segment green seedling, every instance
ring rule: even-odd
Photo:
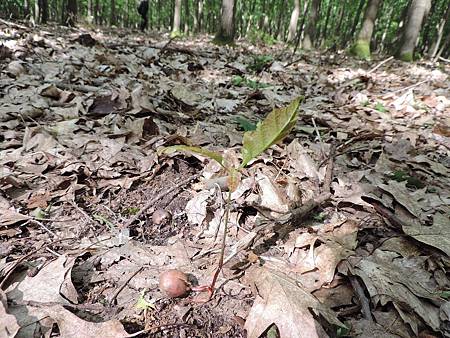
[[[140,209],[137,207],[128,207],[130,208],[126,208],[123,212],[123,215],[134,215],[138,213]]]
[[[240,76],[233,76],[231,80],[232,85],[239,87],[246,87],[257,90],[257,89],[261,89],[270,87],[270,85],[265,83],[250,79]]]
[[[421,189],[425,187],[425,185],[419,178],[412,176],[411,176],[407,173],[401,170],[400,170],[393,172],[390,177],[392,179],[398,182],[406,181],[407,182],[406,186],[410,188]]]
[[[263,70],[270,65],[273,61],[273,57],[269,55],[258,55],[254,57],[252,63],[249,67],[249,69],[250,69],[257,73],[261,72]]]
[[[240,128],[245,131],[251,131],[256,130],[257,126],[257,125],[253,123],[249,120],[244,117],[240,116],[236,116],[235,120],[239,125]]]
[[[155,308],[156,308],[153,300],[151,299],[148,301],[145,296],[147,292],[147,291],[145,288],[143,291],[142,290],[135,306],[137,309],[145,311],[151,310],[155,310]]]
[[[375,106],[375,110],[376,110],[383,113],[387,112],[387,110],[382,103],[378,102],[377,102]]]
[[[104,224],[108,226],[110,230],[113,230],[115,227],[114,223],[113,223],[105,217],[103,215],[99,214],[95,214],[94,213],[93,218],[101,224]]]
[[[200,291],[208,291],[210,295],[209,300],[212,297],[216,281],[219,274],[222,269],[224,256],[225,244],[231,200],[231,193],[236,190],[239,185],[241,176],[241,170],[247,166],[250,162],[261,154],[271,146],[280,142],[288,135],[297,122],[298,110],[301,100],[300,96],[294,100],[286,107],[275,109],[262,121],[258,123],[255,130],[244,132],[241,151],[241,162],[239,166],[234,167],[227,163],[224,158],[220,153],[211,151],[200,147],[181,145],[172,146],[160,149],[158,153],[170,154],[179,151],[194,153],[211,158],[219,163],[227,173],[228,189],[229,193],[225,207],[224,224],[224,230],[221,249],[218,266],[213,277],[211,284],[203,287],[204,289],[196,288]]]

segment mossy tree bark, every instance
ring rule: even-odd
[[[218,44],[232,44],[234,41],[235,30],[234,27],[234,14],[235,0],[222,0],[221,17],[219,26],[218,31],[213,41]]]
[[[401,60],[411,62],[414,58],[414,52],[423,22],[429,11],[431,6],[431,0],[412,0],[411,4],[408,11],[406,24],[403,33],[400,43],[400,47],[397,53],[396,52],[396,57]]]
[[[363,21],[361,28],[358,34],[357,39],[351,50],[353,54],[362,59],[370,59],[371,54],[370,49],[370,44],[372,36],[379,7],[382,1],[383,0],[369,0],[365,10]]]

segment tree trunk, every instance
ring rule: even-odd
[[[291,43],[294,39],[296,34],[298,21],[300,13],[300,0],[294,0],[294,8],[292,12],[289,25],[287,41]]]
[[[327,9],[325,22],[321,32],[319,36],[319,45],[321,45],[323,40],[325,40],[327,36],[327,31],[328,27],[329,19],[331,15],[331,10],[333,6],[333,2],[330,1]]]
[[[172,32],[172,36],[176,36],[180,34],[180,30],[181,12],[181,0],[175,0],[174,9],[173,23]]]
[[[41,22],[42,24],[46,24],[48,22],[49,16],[49,11],[48,0],[39,0],[40,4],[41,16]]]
[[[199,32],[203,31],[203,4],[204,6],[203,0],[198,0],[198,19],[197,17],[198,23],[198,30]]]
[[[422,25],[427,14],[431,6],[431,0],[413,0],[407,14],[407,20],[403,34],[400,44],[400,47],[396,55],[397,58],[404,61],[412,61],[414,57],[414,51],[420,32]]]
[[[430,47],[431,41],[435,36],[435,34],[430,34],[430,33],[435,26],[438,30],[439,29],[439,25],[438,25],[432,20],[427,20],[427,24],[423,26],[423,32],[421,42],[421,48],[420,50],[422,54],[429,53],[432,48],[434,48],[434,46]],[[429,13],[434,13],[440,9],[436,8],[439,1],[432,1]]]
[[[111,4],[110,19],[110,26],[116,25],[116,4],[115,0],[111,0]]]
[[[214,42],[220,44],[232,44],[234,41],[235,30],[234,27],[234,12],[235,0],[222,0],[221,16],[220,23],[217,33],[214,39]]]
[[[388,31],[389,31],[392,24],[394,20],[392,19],[394,8],[392,7],[390,7],[387,17],[388,23],[387,23],[385,28],[381,37],[381,41],[379,45],[380,47],[380,52],[384,51],[385,49],[385,43]]]
[[[187,35],[189,30],[189,0],[184,0],[184,34]]]
[[[23,4],[24,16],[25,19],[28,19],[30,14],[30,4],[29,0],[24,0]]]
[[[359,32],[356,43],[352,46],[352,52],[358,57],[362,59],[370,59],[371,52],[370,51],[370,44],[375,23],[379,7],[382,1],[383,0],[369,0],[369,1],[365,10],[363,21],[360,32]]]
[[[309,15],[307,26],[305,30],[305,34],[303,40],[303,46],[302,44],[303,49],[308,50],[312,49],[313,45],[317,44],[316,41],[317,24],[319,16],[320,0],[312,0]]]
[[[450,23],[450,3],[447,8],[446,12],[440,23],[438,27],[437,37],[435,43],[434,41],[433,47],[430,51],[430,56],[433,60],[435,58],[437,54],[444,34],[444,30],[446,23]]]
[[[353,39],[353,37],[356,31],[356,29],[358,25],[362,10],[366,1],[367,0],[360,0],[358,8],[354,19],[351,31],[348,37],[347,36],[347,40]]]
[[[67,17],[65,21],[66,26],[74,27],[77,20],[77,0],[67,0],[67,8],[66,6]]]
[[[286,3],[287,0],[281,0],[279,4],[278,16],[277,20],[276,29],[275,35],[278,40],[283,40],[283,39],[285,35],[285,31],[282,27],[284,23],[284,15],[285,11]]]
[[[37,25],[38,24],[40,23],[41,15],[40,1],[39,0],[35,0],[34,7],[34,21]]]

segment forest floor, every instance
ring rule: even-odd
[[[213,46],[207,36],[169,41],[167,34],[140,34],[136,32],[79,30],[50,26],[32,28],[0,20],[0,188],[0,337],[71,337],[285,337],[346,336],[357,337],[450,336],[450,220],[450,63],[405,63],[386,57],[363,63],[341,53],[293,52],[283,45],[266,46],[239,40],[233,48]],[[232,194],[223,270],[219,275],[212,299],[207,300],[208,293],[191,291],[185,298],[168,298],[158,287],[159,274],[174,267],[188,274],[193,287],[210,284],[219,260],[227,195],[213,179],[223,174],[217,162],[196,154],[159,155],[158,148],[176,144],[196,145],[224,153],[231,163],[238,159],[243,134],[276,107],[285,107],[298,96],[303,96],[297,124],[283,142],[270,148],[244,169],[238,189]]]

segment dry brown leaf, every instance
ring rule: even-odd
[[[345,326],[336,317],[332,311],[319,302],[316,298],[306,291],[293,279],[282,273],[271,271],[265,268],[259,268],[252,278],[254,281],[258,294],[247,318],[245,325],[249,338],[258,338],[270,325],[275,324],[279,330],[281,337],[309,337],[307,338],[319,337],[323,330],[319,324],[314,319],[313,313],[317,316],[321,315],[331,324],[339,326]]]
[[[105,338],[119,338],[128,336],[128,333],[124,329],[122,324],[117,320],[111,320],[104,322],[95,323],[86,321],[80,318],[60,305],[56,305],[43,309],[49,316],[55,320],[59,328],[61,337],[68,338],[77,338],[81,337],[86,338],[96,338],[100,337]]]
[[[0,289],[0,337],[4,337],[7,338],[11,337],[15,337],[20,328],[15,317],[7,312],[8,309],[6,299],[4,292]]]

